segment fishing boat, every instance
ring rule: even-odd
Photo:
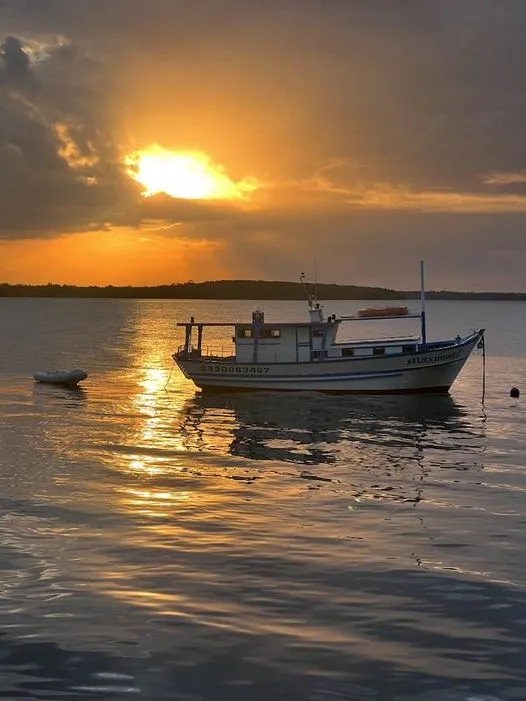
[[[185,341],[172,356],[183,374],[202,390],[260,390],[313,391],[362,394],[448,392],[474,348],[484,344],[484,329],[475,330],[464,336],[458,335],[450,339],[429,341],[427,337],[424,282],[424,267],[421,263],[421,303],[419,313],[409,313],[406,307],[391,308],[383,314],[375,307],[370,315],[362,312],[346,316],[324,315],[323,307],[302,280],[307,293],[308,319],[292,322],[266,322],[263,310],[253,311],[251,321],[229,322],[199,322],[192,318],[177,325],[185,328]],[[342,324],[380,319],[384,321],[413,318],[420,320],[420,334],[415,336],[400,336],[386,335],[381,338],[339,341],[337,335]],[[205,347],[203,343],[204,331],[213,328],[217,336],[217,327],[233,328],[232,345],[227,351]]]

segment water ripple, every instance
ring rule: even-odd
[[[173,347],[173,324],[187,307],[133,301],[99,304],[26,306],[26,313],[47,321],[40,351],[33,339],[7,333],[9,370],[0,376],[0,616],[0,698],[58,698],[234,701],[376,699],[380,701],[509,701],[522,698],[525,685],[526,578],[522,555],[526,520],[524,501],[524,408],[502,395],[507,379],[526,370],[521,358],[489,358],[486,403],[480,403],[480,368],[475,358],[466,368],[452,397],[392,398],[332,398],[315,394],[202,396],[176,373],[171,376],[166,352]],[[32,385],[31,374],[46,359],[77,367],[79,356],[86,360],[91,378],[82,392]],[[68,328],[78,320],[80,341]]]

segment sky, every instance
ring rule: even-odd
[[[526,2],[517,0],[147,0],[0,0],[0,282],[157,285],[188,280],[239,279],[296,280],[303,271],[312,278],[315,260],[320,281],[410,289],[419,288],[419,260],[425,259],[428,288],[476,291],[526,291]]]

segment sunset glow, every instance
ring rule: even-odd
[[[432,276],[429,285],[458,290],[525,291],[526,143],[523,138],[526,104],[522,99],[526,4],[511,0],[489,3],[445,3],[286,2],[276,9],[255,0],[232,3],[200,0],[181,15],[180,2],[131,0],[105,3],[105,12],[94,12],[89,1],[0,2],[0,211],[0,283],[154,284],[225,279],[293,280],[312,263],[312,248],[318,248],[320,280],[406,290],[408,272],[425,259]],[[28,12],[25,5],[49,5],[56,11]]]
[[[235,182],[227,175],[223,166],[213,163],[207,155],[199,152],[178,152],[165,149],[157,145],[152,145],[146,149],[137,151],[126,157],[125,163],[128,167],[127,173],[144,187],[143,196],[148,197],[156,194],[163,193],[175,198],[190,199],[209,199],[232,200],[244,198],[259,187],[256,179],[245,179]]]

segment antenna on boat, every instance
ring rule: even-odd
[[[425,301],[425,289],[424,266],[424,261],[420,261],[420,273],[421,291],[420,295],[421,303],[421,332],[422,344],[426,345],[427,339],[426,324]]]
[[[313,264],[314,262],[314,301],[318,303],[318,278],[317,257],[317,251],[315,250],[313,255],[314,257]]]
[[[309,306],[311,309],[314,305],[313,300],[313,296],[310,291],[308,283],[305,282],[305,274],[303,271],[300,275],[300,281],[302,285],[304,293],[306,297]]]

